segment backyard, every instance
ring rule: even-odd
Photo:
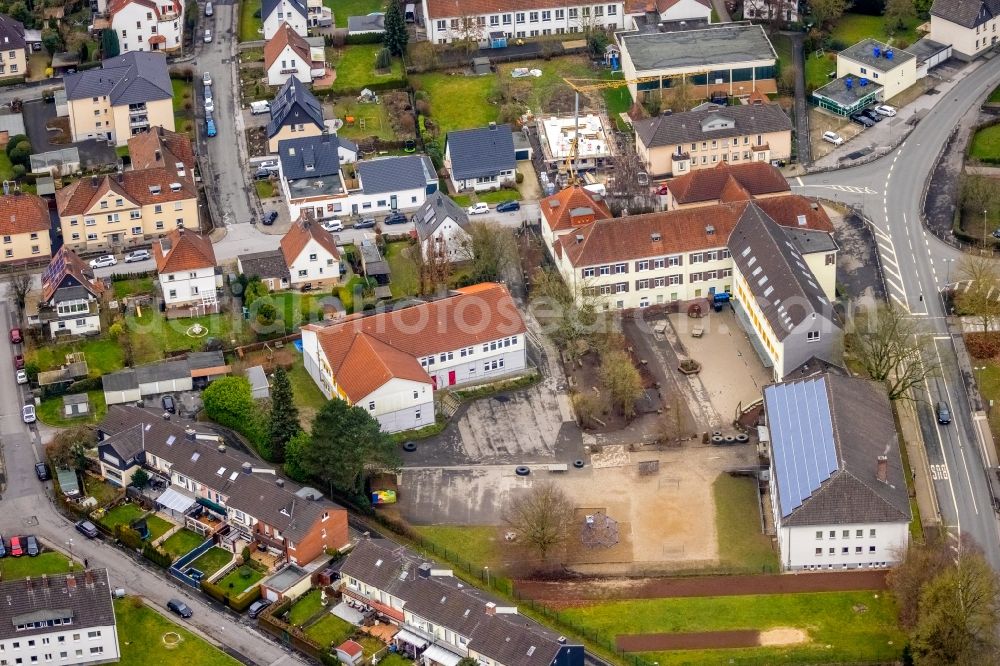
[[[129,296],[140,295],[155,295],[154,277],[141,277],[122,280],[115,280],[113,283],[114,299],[119,300]]]
[[[253,341],[253,332],[238,315],[231,312],[189,318],[167,319],[154,306],[141,309],[141,316],[128,317],[129,333],[132,340],[136,364],[140,364],[160,360],[166,356],[166,352],[189,351],[200,351],[209,339],[214,338],[227,344]],[[189,332],[196,323],[203,328],[201,335],[193,337]]]
[[[130,525],[132,522],[146,514],[145,510],[137,504],[129,503],[123,503],[106,512],[98,521],[102,525],[108,529],[113,531],[117,525]]]
[[[322,319],[322,312],[317,300],[330,294],[314,293],[305,293],[294,291],[288,291],[270,294],[270,298],[285,326],[286,332],[290,333],[298,329],[302,323],[316,322]]]
[[[983,127],[976,131],[973,137],[970,148],[970,155],[973,159],[996,164],[1000,164],[1000,122],[989,126]]]
[[[65,415],[62,395],[47,398],[40,403],[37,409],[37,417],[41,422],[54,427],[71,427],[77,425],[98,423],[105,417],[107,410],[104,394],[102,390],[86,391],[90,407],[90,414],[85,416],[69,417]]]
[[[344,138],[359,140],[374,136],[384,140],[393,141],[397,139],[389,117],[387,104],[366,104],[358,103],[354,97],[342,97],[334,105],[334,113],[335,117],[342,119],[345,123],[337,133]],[[350,123],[346,122],[349,117],[353,119]]]
[[[205,541],[205,538],[190,530],[184,528],[173,534],[160,545],[161,550],[171,555],[174,560],[189,552]]]
[[[121,659],[118,663],[124,666],[146,666],[151,663],[160,666],[239,666],[239,662],[196,635],[178,625],[144,604],[141,598],[130,597],[114,601],[119,645],[121,650]],[[167,641],[168,634],[176,635],[179,640]]]
[[[759,517],[756,482],[752,479],[720,474],[713,484],[716,512],[717,535],[720,561],[724,567],[757,573],[779,571],[779,559],[769,536],[762,533]]]
[[[325,613],[321,619],[305,629],[307,636],[321,646],[326,647],[339,645],[354,633],[356,627],[330,613]]]
[[[368,85],[376,83],[381,84],[387,81],[399,81],[401,88],[405,79],[402,61],[398,58],[393,58],[388,72],[379,72],[375,70],[376,54],[382,47],[378,44],[367,44],[327,50],[328,57],[332,66],[336,68],[337,75],[331,89],[335,91],[358,91]]]
[[[295,626],[301,626],[308,620],[318,613],[323,607],[322,603],[321,592],[319,589],[313,589],[294,602],[289,611],[288,616],[288,624]]]
[[[852,663],[859,662],[891,662],[899,659],[906,639],[897,624],[895,605],[890,596],[879,591],[838,592],[714,597],[665,598],[603,603],[565,609],[559,614],[577,627],[596,632],[611,642],[623,635],[688,632],[787,629],[805,631],[807,641],[796,645],[706,650],[684,650],[640,653],[647,661],[662,664]]]
[[[0,559],[0,578],[7,580],[24,578],[29,576],[36,577],[46,574],[50,575],[69,572],[69,559],[60,552],[46,551],[35,557],[8,557]],[[78,564],[77,569],[83,569]]]
[[[348,16],[364,16],[376,12],[380,12],[384,10],[384,3],[379,0],[324,0],[324,5],[330,8],[334,13],[335,26],[338,28],[346,28],[348,24]]]
[[[185,133],[194,138],[194,91],[192,82],[172,77],[171,82],[173,94],[173,108],[176,131]]]
[[[387,244],[386,255],[392,274],[392,279],[389,285],[393,299],[398,299],[416,295],[419,289],[419,277],[416,264],[409,256],[412,247],[414,252],[416,247],[407,241],[395,241]]]
[[[214,545],[187,566],[189,566],[202,572],[206,578],[211,576],[230,563],[233,558],[233,554],[225,549],[215,546]]]
[[[261,10],[262,4],[261,0],[245,0],[240,3],[239,26],[239,42],[254,41],[263,39],[262,31],[263,25],[262,19],[254,15]]]
[[[922,22],[914,18],[906,22],[906,27],[891,36],[886,32],[885,20],[883,16],[853,13],[845,13],[837,22],[830,34],[831,39],[841,41],[845,48],[855,44],[866,38],[873,38],[891,44],[903,41],[907,45],[912,44],[917,38],[916,27]]]
[[[238,566],[231,571],[216,582],[216,585],[233,596],[237,596],[249,589],[263,579],[264,574],[248,566]]]
[[[154,514],[146,517],[146,523],[149,534],[148,541],[154,541],[161,537],[174,527],[174,524]]]
[[[415,90],[427,92],[430,102],[430,118],[438,128],[438,133],[443,138],[449,131],[483,126],[497,119],[498,113],[497,107],[488,101],[496,85],[496,78],[492,76],[473,76],[451,75],[444,73],[427,73],[411,76],[410,80]]]
[[[304,429],[309,430],[316,412],[328,401],[319,389],[304,367],[302,356],[299,354],[294,365],[288,372],[289,379],[291,383],[296,404],[299,410],[300,423]]]
[[[90,377],[96,377],[116,371],[124,367],[124,352],[116,342],[108,339],[100,339],[86,338],[64,343],[48,344],[42,346],[26,345],[26,361],[28,365],[35,365],[38,371],[45,371],[57,368],[66,363],[66,357],[67,353],[83,352],[87,363]]]

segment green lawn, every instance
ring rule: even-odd
[[[184,528],[173,534],[159,546],[165,552],[171,555],[174,560],[189,552],[205,541],[205,538],[188,529]]]
[[[993,160],[1000,161],[1000,123],[979,129],[975,134],[973,138],[970,150],[970,156],[976,159],[985,160]]]
[[[257,194],[260,199],[267,199],[275,196],[275,186],[270,180],[256,180],[254,184]]]
[[[756,483],[752,479],[720,474],[712,485],[716,506],[716,516],[717,538],[721,562],[724,566],[756,572],[768,572],[777,573],[779,569],[779,559],[769,537],[761,532],[758,516]]]
[[[500,555],[497,550],[497,528],[490,526],[468,526],[434,525],[432,526],[411,526],[411,529],[436,546],[450,551],[451,555],[472,564],[474,570],[480,570],[486,566],[496,568],[501,564]],[[434,552],[434,548],[428,548],[429,552]]]
[[[391,141],[396,141],[396,135],[390,121],[388,107],[383,104],[362,104],[357,102],[355,97],[342,97],[337,100],[334,106],[334,116],[345,121],[345,125],[336,133],[340,136],[350,139],[362,139],[374,136]],[[347,118],[354,119],[351,123],[347,125]]]
[[[128,322],[136,363],[147,363],[163,359],[168,351],[201,351],[209,338],[215,338],[228,346],[234,339],[236,343],[252,341],[253,332],[238,315],[231,312],[190,318],[172,319],[168,320],[154,307],[142,308],[141,316],[129,317]],[[191,337],[187,333],[196,322],[208,332],[198,337]]]
[[[499,190],[483,192],[472,194],[455,195],[451,198],[460,206],[467,207],[472,204],[473,199],[478,202],[485,202],[494,205],[501,202],[512,200],[521,200],[521,195],[518,190],[504,189]]]
[[[86,495],[94,497],[97,501],[99,507],[104,507],[112,503],[124,495],[124,490],[117,486],[98,478],[84,474],[82,476],[84,480],[84,488]]]
[[[116,525],[129,525],[133,521],[145,515],[146,511],[136,504],[126,503],[118,506],[107,512],[99,521],[103,525],[109,529],[114,530]]]
[[[305,632],[310,638],[323,647],[339,645],[349,638],[355,631],[354,626],[328,612],[317,622],[306,629]]]
[[[145,605],[138,596],[114,601],[121,657],[120,666],[147,666],[152,663],[161,666],[239,666],[239,662],[204,640]],[[169,631],[180,637],[180,642],[168,645],[162,640]]]
[[[398,653],[389,653],[381,658],[379,662],[380,666],[412,666],[413,662],[403,657]]]
[[[154,541],[161,537],[174,527],[174,524],[156,515],[151,515],[146,518],[147,527],[150,533],[149,541]]]
[[[807,90],[813,90],[829,83],[832,79],[828,76],[830,72],[836,72],[836,55],[828,51],[818,55],[815,52],[804,54],[805,62],[805,83]]]
[[[384,11],[385,4],[379,0],[324,0],[324,5],[332,9],[334,14],[335,26],[338,28],[346,28],[348,24],[348,16],[364,16],[374,12]]]
[[[295,402],[299,410],[300,423],[305,430],[309,430],[316,413],[320,409],[326,404],[327,400],[303,366],[302,358],[298,357],[294,365],[287,373],[292,386]]]
[[[322,609],[321,596],[321,591],[318,589],[313,589],[298,599],[291,607],[288,614],[288,623],[294,626],[300,626],[318,613]]]
[[[988,97],[987,101],[991,103],[1000,103],[1000,86],[999,86],[993,90]]]
[[[642,653],[644,660],[661,664],[743,664],[893,662],[900,658],[906,638],[897,625],[895,604],[889,595],[868,591],[855,592],[660,599],[613,602],[565,609],[561,615],[575,625],[597,632],[612,642],[618,634],[674,632],[700,632],[745,629],[799,628],[808,632],[810,642],[796,646],[717,650],[696,650]]]
[[[416,90],[423,90],[428,94],[430,105],[429,118],[437,125],[442,141],[447,132],[459,129],[479,127],[497,120],[498,108],[488,101],[496,85],[496,78],[492,76],[453,76],[443,73],[428,73],[410,76],[410,80]]]
[[[105,417],[107,410],[104,394],[102,390],[87,391],[91,411],[90,415],[73,418],[64,417],[64,409],[62,396],[53,396],[42,401],[37,410],[37,416],[39,420],[47,425],[55,427],[70,427],[81,424],[98,423]]]
[[[289,291],[270,294],[273,303],[285,324],[286,330],[290,333],[297,329],[304,323],[315,322],[322,319],[322,312],[318,304],[319,299],[330,294],[314,293],[305,293],[294,291]]]
[[[418,251],[407,241],[396,241],[388,244],[386,253],[391,273],[390,287],[393,299],[397,299],[417,295],[419,288],[419,277],[416,265],[410,257],[410,251]]]
[[[213,546],[206,551],[194,561],[188,565],[202,572],[206,578],[209,577],[230,563],[233,558],[233,553],[219,547]]]
[[[853,45],[867,38],[872,38],[889,43],[890,37],[886,32],[884,18],[879,16],[851,13],[845,13],[831,31],[831,38],[839,40],[844,44],[845,48]],[[907,24],[906,28],[896,32],[892,39],[896,41],[903,40],[908,44],[912,44],[916,39],[916,27],[922,22],[916,19],[912,19]]]
[[[263,40],[263,34],[261,31],[263,26],[262,19],[255,17],[254,14],[261,9],[261,0],[243,0],[240,4],[239,27],[239,42]]]
[[[383,47],[379,44],[351,45],[350,46],[327,52],[334,54],[330,64],[336,68],[336,80],[332,86],[332,91],[345,90],[354,90],[362,88],[372,83],[398,80],[401,88],[404,77],[402,61],[398,58],[393,58],[389,72],[383,74],[375,71],[376,52]]]
[[[264,574],[248,566],[238,567],[220,579],[216,584],[232,596],[237,596],[249,589],[263,579]]]
[[[0,177],[6,180],[12,180],[13,176],[12,163],[5,151],[0,151]]]
[[[588,79],[599,79],[610,78],[610,72],[604,69],[596,70],[591,67],[587,58],[581,55],[553,58],[547,61],[541,60],[517,62],[498,66],[498,75],[501,81],[509,81],[514,85],[529,85],[532,91],[527,103],[534,110],[549,111],[548,104],[556,90],[564,89],[565,99],[572,100],[571,88],[563,78],[575,79],[577,83],[585,85]],[[509,75],[512,70],[521,67],[540,70],[543,74],[539,77],[529,77],[514,79]],[[621,86],[627,90],[627,86]]]
[[[776,52],[782,70],[793,65],[794,54],[792,41],[788,35],[778,33],[770,36],[771,42]]]
[[[993,360],[973,359],[973,367],[982,369],[975,370],[975,377],[982,397],[988,403],[992,400],[995,405],[1000,405],[1000,364]],[[994,440],[994,444],[1000,452],[1000,408],[989,409],[989,421]]]
[[[194,124],[193,118],[194,118],[193,110],[195,102],[193,83],[185,81],[181,79],[171,79],[171,83],[173,92],[173,109],[175,121],[175,129],[179,132],[193,132]]]
[[[16,558],[8,556],[0,560],[0,577],[4,580],[21,579],[29,576],[36,577],[46,574],[66,573],[70,570],[68,558],[59,552],[47,551],[35,557],[24,556]],[[83,568],[77,565],[78,570]]]
[[[154,277],[144,277],[124,280],[118,280],[113,282],[114,298],[119,300],[128,296],[139,295],[151,295],[155,294]]]
[[[26,353],[26,360],[28,364],[36,364],[39,371],[51,370],[61,366],[65,363],[66,354],[72,352],[84,352],[90,376],[95,377],[114,372],[121,369],[124,365],[124,354],[117,342],[106,339],[83,339],[64,343],[48,344],[36,348],[33,343]]]

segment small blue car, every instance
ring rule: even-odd
[[[515,200],[509,200],[497,204],[496,209],[497,212],[512,212],[520,210],[520,205],[519,201]]]
[[[217,133],[215,124],[213,118],[207,116],[206,121],[206,133],[208,137],[215,137]]]

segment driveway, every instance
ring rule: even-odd
[[[31,143],[33,153],[40,153],[72,147],[76,147],[79,151],[83,169],[87,170],[103,166],[116,164],[118,159],[117,154],[114,147],[108,145],[106,141],[89,140],[75,143],[53,144],[49,141],[52,133],[46,128],[46,124],[56,117],[55,105],[40,100],[24,102],[22,109],[22,114],[25,125],[25,129]]]

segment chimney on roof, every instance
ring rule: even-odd
[[[714,235],[715,233],[715,229],[713,225],[709,224],[710,225],[706,225],[705,229],[706,235]]]
[[[496,613],[496,604],[492,602],[488,602],[486,605],[486,614],[493,617]]]
[[[32,580],[30,576],[29,576],[25,578],[25,582],[26,588],[29,593],[34,591],[33,590],[33,585]]]
[[[44,590],[49,588],[49,580],[47,574],[42,574],[41,578],[42,582],[42,586]]]
[[[161,151],[157,148],[154,152],[154,159],[157,163],[161,161]]]
[[[418,576],[422,578],[429,578],[431,573],[431,565],[428,563],[422,563],[418,568]]]
[[[84,573],[85,578],[85,582],[88,587],[94,587],[94,580],[93,571],[87,568]]]
[[[489,128],[491,131],[495,131],[497,129],[497,125],[496,122],[491,122],[493,121],[489,122]]]
[[[91,178],[91,185],[93,188],[97,188],[99,183],[99,177],[95,175],[94,174]]]
[[[189,441],[195,442],[196,438],[196,431],[190,427],[186,427],[185,430],[185,438]]]
[[[74,574],[71,573],[66,576],[66,585],[68,590],[72,591],[76,589],[77,583],[76,578]]]
[[[584,237],[582,234],[578,234],[574,237],[577,243],[581,243],[584,241]]]
[[[245,461],[242,465],[242,470],[244,474],[251,474],[253,469],[251,463]]]
[[[888,483],[887,474],[887,456],[883,455],[877,456],[876,476],[877,480],[883,483]]]

